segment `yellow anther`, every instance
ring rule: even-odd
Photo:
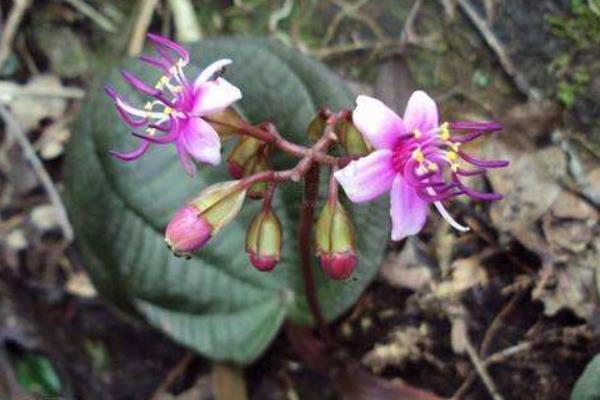
[[[170,78],[167,76],[162,76],[159,81],[162,84],[168,84],[170,82]]]
[[[459,149],[461,143],[452,143],[450,146],[452,150],[453,151],[457,153],[458,153]]]
[[[433,172],[438,171],[439,168],[437,164],[433,163],[430,162],[427,167],[429,170]]]
[[[439,135],[441,139],[445,141],[449,140],[451,134],[450,133],[449,126],[448,122],[445,122],[440,126],[439,131]]]
[[[412,158],[418,162],[421,163],[424,161],[425,161],[425,157],[421,150],[422,149],[416,148],[412,153]]]
[[[456,162],[454,161],[458,160],[458,156],[457,152],[453,151],[448,151],[447,158],[451,163]]]
[[[146,102],[144,106],[144,109],[147,110],[151,110],[152,108],[152,103],[150,102]]]
[[[461,165],[457,162],[452,162],[451,161],[450,166],[451,171],[456,173],[458,170],[460,166]]]
[[[163,113],[167,115],[170,115],[168,114],[172,113],[173,109],[171,107],[165,106],[163,110]]]
[[[422,136],[422,132],[418,129],[414,129],[412,132],[415,138],[418,139]]]
[[[154,128],[148,128],[147,127],[146,132],[149,136],[154,136],[156,132],[156,129]]]
[[[175,86],[171,88],[171,90],[173,93],[177,93],[183,91],[183,90],[182,86]]]

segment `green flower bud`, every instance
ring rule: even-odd
[[[315,117],[309,124],[307,130],[307,135],[311,141],[315,142],[319,140],[323,134],[324,130],[326,126],[327,117],[320,111]]]
[[[282,230],[280,221],[274,213],[270,210],[263,210],[256,215],[251,223],[246,236],[245,248],[254,267],[261,271],[269,271],[273,270],[280,259],[282,243]]]
[[[224,140],[229,139],[238,133],[239,129],[243,122],[242,118],[237,111],[231,107],[229,107],[221,111],[209,115],[208,117],[210,125],[215,129],[223,141]]]
[[[371,152],[371,148],[367,143],[362,135],[351,121],[344,119],[338,123],[337,130],[338,137],[341,144],[349,156],[363,156],[368,154]]]
[[[322,267],[325,273],[333,279],[347,279],[352,273],[356,264],[354,230],[350,219],[347,213],[339,201],[328,201],[320,214],[315,227],[315,239],[316,255],[320,258]]]
[[[249,160],[244,169],[243,176],[248,176],[271,169],[265,156],[258,154]],[[261,199],[267,189],[268,185],[268,181],[260,181],[255,183],[249,188],[248,193],[248,197],[252,199]]]
[[[239,181],[229,181],[212,185],[202,191],[195,199],[190,202],[190,205],[196,208],[198,215],[212,227],[212,235],[214,236],[222,227],[230,222],[239,213],[245,198],[247,190],[243,188],[239,185]]]
[[[256,156],[262,143],[261,141],[249,136],[243,136],[239,141],[230,154],[227,161],[230,175],[236,179],[239,179],[245,176],[245,172],[246,166],[250,160]]]

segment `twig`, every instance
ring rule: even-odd
[[[531,350],[535,343],[533,342],[523,342],[516,345],[509,347],[491,355],[485,359],[484,364],[486,366],[502,362],[511,357],[517,354],[522,352]]]
[[[157,400],[161,398],[164,393],[185,371],[191,363],[194,360],[195,356],[192,352],[188,352],[175,366],[166,376],[150,397],[149,400]]]
[[[25,12],[29,7],[31,3],[31,0],[14,0],[13,4],[6,23],[1,35],[0,42],[0,70],[2,70],[4,64],[9,55],[16,32]]]
[[[71,99],[81,99],[85,97],[85,90],[75,87],[50,87],[41,89],[37,87],[32,88],[25,85],[17,85],[9,81],[0,81],[0,101],[8,102],[14,97],[24,96],[39,97],[55,97]]]
[[[507,318],[513,311],[519,302],[525,292],[517,292],[512,298],[501,310],[496,316],[490,325],[485,333],[480,345],[480,353],[483,357],[487,356],[491,345],[497,333],[502,327]]]
[[[279,23],[290,16],[294,5],[294,0],[285,0],[282,7],[272,12],[269,18],[268,27],[270,33],[274,33],[277,31]]]
[[[408,14],[404,23],[403,28],[401,35],[401,42],[403,46],[405,46],[410,43],[413,43],[417,41],[417,34],[415,33],[414,26],[418,13],[423,4],[423,0],[415,0]]]
[[[169,0],[170,9],[172,10],[174,22],[175,22],[176,34],[177,39],[182,42],[198,42],[202,37],[202,31],[197,19],[192,3],[188,0]]]
[[[357,40],[352,43],[335,46],[319,48],[313,51],[314,56],[321,59],[343,55],[343,54],[360,50],[381,49],[387,47],[399,47],[400,42],[396,40],[377,40],[373,41]]]
[[[8,135],[12,135],[19,144],[22,149],[24,157],[28,160],[37,176],[47,193],[50,201],[56,212],[58,220],[60,226],[66,243],[70,243],[73,239],[73,230],[68,218],[66,210],[61,198],[56,187],[42,163],[36,154],[31,144],[20,126],[11,114],[5,107],[0,105],[0,114],[5,123],[5,129]]]
[[[496,55],[503,69],[511,78],[517,89],[527,96],[530,100],[537,101],[541,100],[541,96],[540,92],[532,87],[522,73],[515,66],[500,41],[484,19],[480,16],[469,0],[457,0],[460,7],[480,33],[487,44]]]
[[[483,361],[483,365],[487,367],[491,365],[503,362],[512,357],[522,352],[529,351],[534,346],[535,342],[522,342],[522,343],[512,346],[491,355]],[[463,398],[470,389],[472,385],[476,380],[477,374],[472,371],[463,383],[451,398],[453,400],[459,400]]]
[[[159,0],[140,0],[138,16],[135,23],[128,49],[128,56],[135,56],[141,53],[148,28],[151,22],[152,17]]]
[[[334,17],[330,23],[321,43],[324,45],[328,44],[333,38],[340,24],[346,16],[365,22],[379,38],[383,38],[383,33],[374,21],[370,19],[365,20],[363,15],[359,13],[360,8],[367,4],[370,0],[359,0],[353,4],[349,4],[342,0],[329,0],[340,8],[340,10]]]
[[[487,368],[481,360],[470,340],[467,333],[464,339],[465,341],[465,346],[467,353],[477,372],[482,381],[486,387],[491,396],[495,400],[503,400],[503,397],[499,393],[492,379],[487,370]]]
[[[98,26],[107,31],[113,33],[116,31],[116,27],[111,20],[88,4],[80,0],[62,0],[64,1],[95,22]]]

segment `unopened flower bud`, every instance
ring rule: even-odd
[[[199,214],[196,208],[188,205],[177,211],[177,212],[166,228],[165,239],[167,245],[173,252],[177,256],[187,256],[205,245],[212,235],[212,228]]]
[[[261,271],[270,271],[274,269],[280,258],[282,243],[282,230],[280,221],[274,213],[270,210],[263,210],[255,216],[251,223],[247,233],[245,245],[246,251],[249,255],[250,261],[254,267]]]
[[[352,274],[356,265],[356,255],[352,252],[348,252],[346,253],[341,253],[323,254],[321,257],[321,265],[325,273],[332,279],[341,280],[349,278]]]
[[[243,203],[247,190],[240,186],[238,181],[230,181],[212,185],[204,190],[187,205],[178,211],[167,227],[165,234],[165,241],[176,256],[188,256],[206,244],[208,240],[237,215]]]
[[[343,147],[349,156],[363,156],[369,154],[371,150],[363,136],[354,125],[351,120],[343,119],[345,120],[340,121],[337,127],[337,132],[340,143]]]
[[[230,175],[236,179],[239,179],[243,177],[246,166],[251,159],[256,155],[261,145],[261,141],[249,136],[243,136],[236,145],[228,157],[228,168]]]
[[[323,134],[324,130],[326,126],[327,117],[324,112],[319,112],[315,117],[309,124],[307,130],[307,135],[311,141],[315,142],[319,140]]]
[[[251,158],[246,165],[244,171],[243,176],[249,176],[261,172],[268,170],[270,167],[266,157],[261,154],[257,154],[256,156]],[[260,181],[255,183],[249,188],[248,193],[248,197],[252,199],[261,199],[267,189],[268,185],[268,181]]]
[[[243,119],[236,110],[231,107],[229,107],[221,111],[209,115],[207,118],[210,122],[209,123],[217,132],[222,140],[225,140],[230,138],[237,134],[243,123]]]
[[[326,274],[333,279],[345,279],[351,276],[356,265],[356,261],[354,235],[354,229],[347,213],[339,201],[328,201],[320,214],[316,224],[315,231],[316,253],[320,258],[321,266]]]

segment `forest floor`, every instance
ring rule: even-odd
[[[501,399],[567,399],[588,362],[600,351],[600,315],[597,279],[600,257],[600,56],[600,8],[595,1],[396,0],[258,1],[207,1],[197,8],[199,25],[187,28],[201,36],[245,34],[269,35],[320,59],[340,73],[355,92],[374,95],[400,112],[413,89],[424,88],[434,95],[446,117],[498,119],[506,129],[476,150],[482,154],[493,152],[511,160],[511,167],[490,177],[487,184],[507,198],[490,206],[457,201],[450,208],[473,229],[459,236],[435,218],[420,235],[390,246],[378,277],[351,310],[330,327],[340,356],[357,365],[332,371],[310,355],[321,344],[311,333],[292,326],[286,328],[258,362],[243,372],[221,365],[213,368],[208,360],[190,353],[150,327],[121,315],[99,297],[88,278],[59,198],[52,193],[61,189],[65,146],[71,134],[70,127],[94,75],[118,53],[136,52],[146,30],[170,32],[181,23],[178,11],[162,1],[139,1],[125,7],[106,0],[91,1],[92,8],[80,1],[0,1],[0,118],[0,345],[0,398],[179,399],[242,398],[218,391],[246,383],[250,399],[398,399],[397,388],[407,384],[423,391],[406,398]],[[305,349],[289,345],[293,335],[305,337]]]

